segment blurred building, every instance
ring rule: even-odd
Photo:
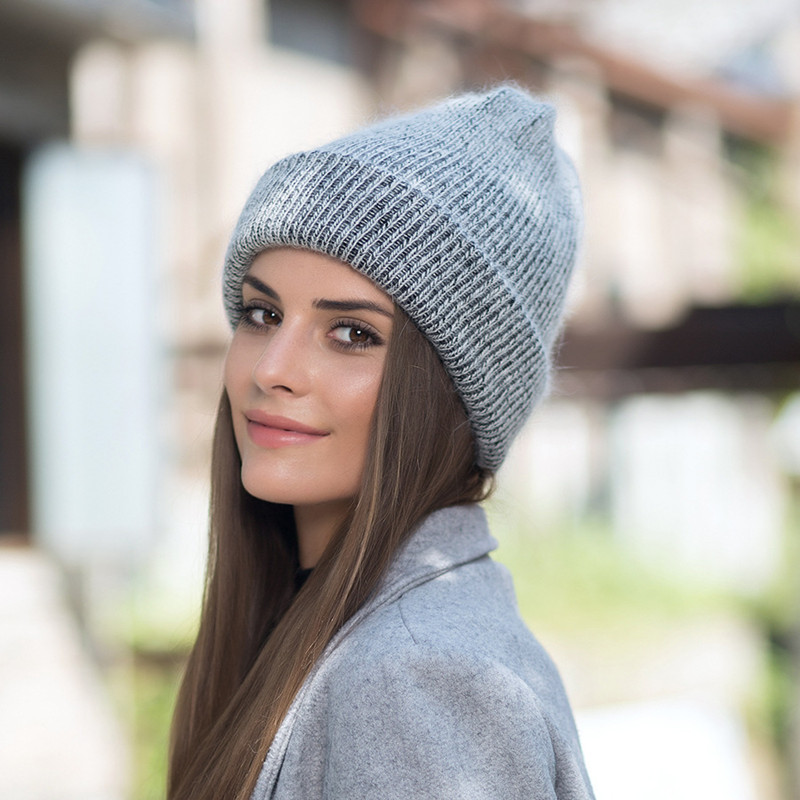
[[[343,2],[260,0],[104,4],[6,1],[2,7],[4,53],[0,114],[4,175],[4,292],[1,530],[32,533],[68,561],[105,557],[142,564],[159,547],[171,570],[177,553],[191,551],[186,573],[199,572],[207,447],[226,331],[218,300],[218,267],[235,214],[260,171],[279,156],[346,131],[372,114],[426,102],[455,90],[511,79],[554,98],[560,109],[559,136],[578,164],[585,186],[586,238],[555,413],[569,419],[575,446],[541,477],[536,452],[548,450],[546,425],[534,423],[527,451],[532,483],[518,488],[554,520],[600,506],[621,530],[635,531],[668,548],[682,529],[701,558],[721,542],[753,540],[740,554],[748,571],[757,548],[767,573],[774,558],[782,486],[779,467],[762,445],[780,399],[796,385],[800,253],[796,221],[800,209],[797,14],[789,2],[714,4],[677,14],[671,4],[611,2],[491,2],[487,0]],[[714,436],[737,453],[720,465],[687,454],[716,452]],[[660,480],[638,483],[639,458],[659,471]],[[697,513],[698,505],[728,512]]]
[[[2,297],[0,453],[0,531],[28,535],[72,558],[85,555],[86,543],[127,556],[131,547],[118,545],[114,539],[146,540],[143,529],[153,527],[153,493],[149,473],[156,459],[148,446],[136,443],[156,412],[155,366],[158,350],[148,313],[158,251],[154,204],[158,184],[149,154],[111,137],[94,150],[84,149],[76,130],[82,115],[76,102],[75,65],[91,42],[103,40],[125,53],[154,40],[191,42],[193,23],[190,8],[183,2],[4,2],[0,5],[0,167],[2,171]],[[129,327],[115,325],[115,303],[127,304]],[[132,110],[106,107],[120,127]],[[97,85],[97,105],[106,105],[110,99]]]
[[[375,76],[382,100],[405,106],[463,87],[512,79],[552,97],[559,107],[561,140],[578,164],[585,191],[586,237],[582,268],[561,353],[562,369],[553,401],[533,420],[505,472],[530,517],[545,527],[558,527],[590,512],[608,517],[615,532],[650,557],[746,592],[763,588],[780,560],[790,483],[769,434],[783,401],[797,389],[800,352],[800,138],[798,10],[788,2],[687,4],[611,2],[442,2],[357,4],[360,21],[378,38]]]
[[[281,154],[343,132],[364,118],[370,106],[365,80],[348,64],[352,23],[344,5],[316,4],[312,26],[305,25],[307,8],[291,3],[275,3],[270,20],[261,2],[6,2],[0,5],[3,56],[0,78],[0,136],[3,176],[3,297],[0,531],[30,536],[79,572],[91,561],[139,569],[175,530],[186,530],[196,556],[187,569],[196,584],[204,525],[199,520],[206,469],[209,421],[219,386],[217,368],[227,333],[219,302],[218,273],[226,236],[257,173]],[[180,489],[189,480],[188,501]]]
[[[787,508],[798,488],[800,347],[800,13],[791,0],[715,0],[703,4],[652,0],[194,0],[1,0],[0,5],[0,503],[0,541],[14,536],[58,557],[91,608],[93,592],[108,598],[108,577],[147,573],[154,593],[196,603],[203,563],[209,446],[227,329],[220,305],[219,275],[226,239],[249,190],[262,170],[281,155],[331,139],[375,115],[428,102],[454,91],[511,79],[553,98],[559,108],[559,139],[577,162],[585,190],[586,236],[554,397],[534,419],[513,451],[502,481],[533,529],[559,529],[588,514],[605,517],[615,535],[649,557],[746,592],[764,588],[778,564]]]

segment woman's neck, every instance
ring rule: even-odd
[[[299,562],[300,567],[304,569],[313,568],[317,563],[334,534],[346,517],[349,507],[349,501],[337,501],[329,503],[294,507],[294,516],[297,535]]]

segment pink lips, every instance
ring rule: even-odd
[[[258,410],[246,411],[248,436],[254,444],[260,447],[271,449],[293,445],[306,444],[319,441],[329,434],[325,431],[319,430],[282,416],[266,414]]]

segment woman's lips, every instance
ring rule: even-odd
[[[293,445],[306,444],[319,441],[329,434],[325,431],[319,430],[283,416],[271,415],[258,411],[249,411],[244,414],[247,419],[247,429],[248,435],[252,442],[260,447],[271,449]]]

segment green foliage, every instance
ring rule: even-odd
[[[782,638],[795,627],[800,627],[800,586],[797,579],[800,569],[800,491],[795,490],[794,500],[789,502],[786,512],[779,569],[773,578],[767,590],[760,596],[751,600],[747,606],[750,616],[772,637]]]
[[[143,579],[122,593],[118,603],[109,605],[104,614],[103,633],[117,657],[107,674],[110,688],[121,718],[127,729],[131,745],[133,786],[130,800],[161,800],[165,797],[169,732],[173,710],[182,671],[197,630],[197,602],[192,606],[191,599],[162,592]]]
[[[746,208],[744,223],[739,238],[740,271],[744,298],[755,302],[767,300],[777,295],[796,294],[800,289],[800,236],[798,232],[798,221],[791,218],[786,211],[765,200],[750,200]]]
[[[696,585],[687,579],[659,570],[635,556],[630,549],[619,544],[605,525],[585,523],[573,530],[534,535],[524,525],[504,526],[492,523],[501,545],[494,557],[509,568],[514,579],[522,615],[536,630],[548,629],[567,635],[601,629],[610,636],[637,637],[655,625],[677,622],[705,613],[730,608],[732,600],[710,587]]]
[[[765,741],[779,753],[786,755],[791,730],[793,705],[796,693],[792,661],[788,651],[772,643],[765,653],[764,665],[758,685],[754,686],[746,711],[747,720],[751,729],[761,740]]]
[[[751,725],[773,744],[782,755],[786,764],[790,763],[793,713],[798,697],[797,677],[800,672],[800,653],[797,646],[800,641],[800,590],[797,579],[800,562],[800,495],[796,492],[787,514],[780,569],[767,592],[747,604],[746,609],[753,621],[763,632],[766,644],[765,667],[760,684],[756,687],[748,713]]]
[[[779,296],[800,294],[800,222],[781,201],[780,192],[781,175],[778,161],[773,151],[761,145],[739,142],[729,148],[730,155],[736,167],[743,198],[743,215],[737,234],[737,254],[741,288],[744,299],[753,302],[764,302]]]
[[[117,666],[110,674],[111,688],[132,743],[133,781],[131,800],[164,800],[166,789],[167,759],[170,723],[182,671],[182,662],[178,660],[151,661],[150,659],[134,658],[131,663]]]

